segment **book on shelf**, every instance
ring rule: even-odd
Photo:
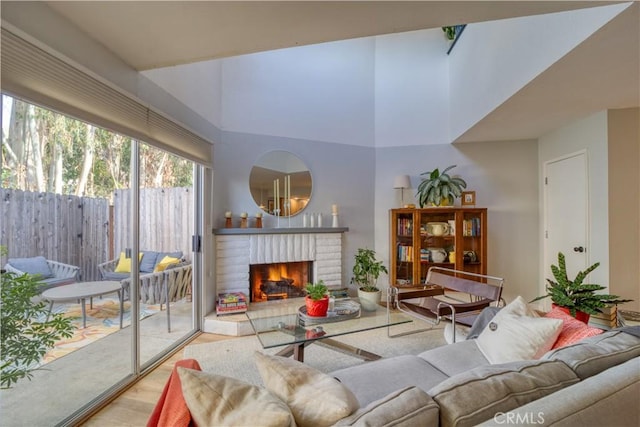
[[[402,262],[412,262],[413,260],[413,246],[405,245],[398,245],[398,260]]]
[[[397,221],[397,234],[401,236],[411,236],[412,234],[412,223],[413,223],[412,219],[406,218],[399,218]]]
[[[241,292],[227,292],[223,293],[218,293],[218,300],[216,306],[216,314],[231,314],[242,313],[247,311],[247,299],[245,294]]]
[[[481,221],[479,217],[468,219],[463,220],[463,236],[468,237],[475,237],[480,236],[481,232],[480,233],[481,227]]]

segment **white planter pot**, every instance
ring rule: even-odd
[[[358,292],[358,298],[359,298],[362,310],[367,311],[374,311],[378,308],[378,304],[380,300],[381,291],[380,290],[373,292],[362,291],[359,287]]]

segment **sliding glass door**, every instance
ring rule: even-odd
[[[3,351],[3,387],[7,365],[24,368],[28,374],[0,391],[0,411],[5,425],[61,425],[74,423],[101,401],[124,387],[198,329],[195,312],[199,283],[195,281],[199,254],[193,252],[193,236],[200,234],[197,219],[200,215],[198,178],[201,167],[190,161],[128,137],[25,102],[3,95],[2,127],[3,133],[2,186],[0,190],[2,223],[2,266],[13,263],[27,270],[36,261],[43,260],[50,269],[46,275],[39,271],[23,271],[39,281],[38,293],[28,300],[45,308],[38,316],[23,310],[26,337],[28,328],[59,318],[71,325],[71,334],[44,343],[36,360],[20,359],[8,361]],[[5,332],[5,320],[3,316],[3,349],[13,341]],[[12,300],[3,298],[2,307],[4,312]],[[8,276],[3,272],[3,297]]]

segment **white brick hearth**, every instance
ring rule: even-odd
[[[312,261],[314,281],[322,280],[330,287],[342,287],[342,235],[346,228],[332,230],[322,229],[322,233],[304,229],[299,232],[288,230],[282,232],[261,230],[253,235],[249,229],[241,230],[234,229],[229,233],[216,233],[215,239],[216,251],[216,294],[222,292],[244,292],[248,297],[250,293],[250,265],[259,264]],[[205,320],[204,331],[208,332],[232,335],[245,335],[253,333],[244,315],[218,316],[211,314]]]

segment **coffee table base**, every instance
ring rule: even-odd
[[[312,344],[316,344],[335,351],[355,357],[356,357],[365,361],[374,361],[382,358],[381,356],[367,351],[357,347],[352,346],[330,338],[293,344],[289,345],[277,353],[278,356],[289,357],[293,356],[294,360],[302,362],[304,361],[304,347]]]

